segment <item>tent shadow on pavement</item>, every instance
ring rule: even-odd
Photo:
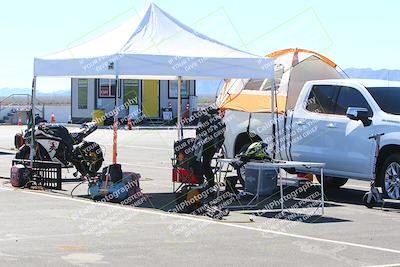
[[[338,218],[322,216],[317,214],[311,216],[307,213],[303,213],[285,212],[284,216],[280,216],[281,212],[279,211],[275,211],[273,212],[268,212],[264,213],[261,215],[255,215],[255,216],[267,218],[271,218],[276,219],[289,221],[296,222],[311,224],[330,223],[350,222],[352,221]],[[302,219],[304,217],[307,219]]]

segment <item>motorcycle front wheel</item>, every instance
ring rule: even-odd
[[[39,144],[36,145],[38,146],[37,148],[34,157],[35,160],[47,161],[51,161],[51,160],[46,150]],[[21,146],[19,150],[16,154],[15,158],[18,159],[29,159],[30,155],[30,149],[29,145],[24,144],[26,145]]]

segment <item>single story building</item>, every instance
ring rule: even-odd
[[[172,109],[172,117],[177,118],[177,80],[120,80],[120,89],[118,93],[118,106],[124,105],[130,108],[124,108],[119,114],[120,119],[126,118],[129,113],[133,121],[139,122],[143,120],[162,121],[167,119],[163,111],[168,108]],[[71,81],[71,117],[72,123],[80,123],[92,120],[92,112],[98,109],[102,109],[106,114],[114,109],[115,103],[116,85],[117,81],[114,79],[87,79],[73,78]],[[189,103],[189,112],[197,111],[196,80],[182,81],[181,93],[182,97],[182,111],[184,111]]]

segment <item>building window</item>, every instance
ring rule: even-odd
[[[138,105],[138,100],[139,84],[139,80],[124,80],[123,82],[123,86],[124,90],[123,97],[124,104],[129,102],[129,105]]]
[[[78,79],[78,109],[87,109],[88,97],[88,80],[86,79]]]
[[[98,94],[99,98],[115,98],[117,84],[117,80],[115,79],[100,79],[99,81]],[[119,88],[118,97],[121,98],[121,91]]]
[[[168,97],[171,98],[177,98],[178,96],[177,92],[178,88],[178,81],[176,80],[170,80],[169,82]],[[181,92],[181,97],[184,98],[188,98],[189,96],[189,82],[191,81],[182,81]]]

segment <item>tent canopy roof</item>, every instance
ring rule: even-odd
[[[223,78],[260,78],[271,77],[273,73],[273,65],[271,60],[242,51],[208,37],[185,25],[164,11],[154,4],[150,4],[146,9],[112,30],[92,40],[57,53],[42,57],[35,58],[34,67],[35,76],[91,77],[113,77],[117,75],[123,78],[136,77],[143,77],[163,79],[171,79],[181,75],[183,79],[198,78],[216,79]]]
[[[299,53],[303,55],[303,57],[308,57],[312,55],[315,55],[333,68],[336,68],[337,66],[338,65],[326,57],[321,54],[310,50],[298,48],[288,48],[290,49],[286,49],[275,51],[265,56],[268,58],[275,58],[281,56],[286,55],[290,53],[294,54],[295,52],[298,56]],[[300,59],[299,59],[300,61],[302,60]]]

